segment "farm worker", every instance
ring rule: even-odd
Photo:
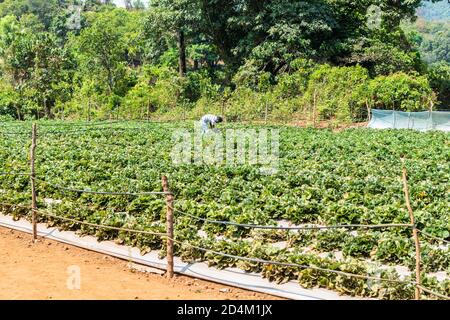
[[[202,132],[203,134],[207,132],[209,128],[210,129],[213,129],[217,123],[219,123],[223,122],[223,118],[221,116],[217,116],[209,114],[208,115],[204,115],[201,119],[201,126]]]

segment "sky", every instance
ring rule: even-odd
[[[124,2],[124,0],[114,0],[114,1],[116,5],[121,7],[125,7]]]
[[[114,2],[117,6],[121,7],[125,7],[124,0],[114,0]],[[147,2],[147,0],[142,1],[144,2],[145,5]]]

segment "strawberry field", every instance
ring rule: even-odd
[[[443,132],[383,131],[352,129],[337,131],[280,127],[280,163],[278,172],[271,175],[262,175],[258,165],[229,166],[225,165],[172,164],[173,131],[182,127],[192,130],[193,125],[186,123],[158,123],[128,122],[87,124],[83,123],[41,122],[38,126],[38,142],[36,153],[38,208],[56,215],[102,225],[165,233],[166,203],[163,197],[156,195],[109,195],[72,192],[63,188],[99,191],[141,193],[161,190],[161,175],[167,175],[171,189],[175,196],[175,254],[187,261],[205,261],[218,268],[237,267],[280,283],[294,280],[304,287],[323,287],[349,295],[389,299],[413,299],[414,285],[394,281],[414,279],[415,254],[411,228],[279,230],[269,230],[206,222],[195,218],[265,226],[323,226],[357,224],[410,224],[403,191],[401,158],[405,157],[412,206],[418,228],[432,237],[421,235],[422,283],[440,294],[450,296],[450,188],[450,135]],[[13,122],[0,125],[0,172],[29,173],[30,124]],[[104,229],[42,216],[40,220],[59,227],[138,247],[144,252],[159,250],[165,255],[165,241],[159,236]],[[30,176],[11,174],[0,175],[0,211],[17,217],[30,216],[30,212],[18,205],[30,205]],[[315,269],[246,261],[199,250],[198,247],[233,255],[315,267],[394,280],[393,282],[370,281]],[[245,128],[239,125],[226,125],[231,128]],[[426,298],[436,298],[425,293]]]

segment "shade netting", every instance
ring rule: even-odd
[[[423,131],[433,130],[450,131],[450,112],[446,111],[435,111],[413,112],[408,112],[389,110],[384,110],[372,109],[371,120],[368,125],[369,128],[380,129],[413,129]]]

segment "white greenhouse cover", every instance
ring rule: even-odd
[[[368,125],[369,128],[378,129],[413,129],[422,131],[437,130],[449,132],[450,130],[450,112],[446,111],[435,111],[413,112],[406,112],[390,110],[384,110],[372,109],[371,120]]]

